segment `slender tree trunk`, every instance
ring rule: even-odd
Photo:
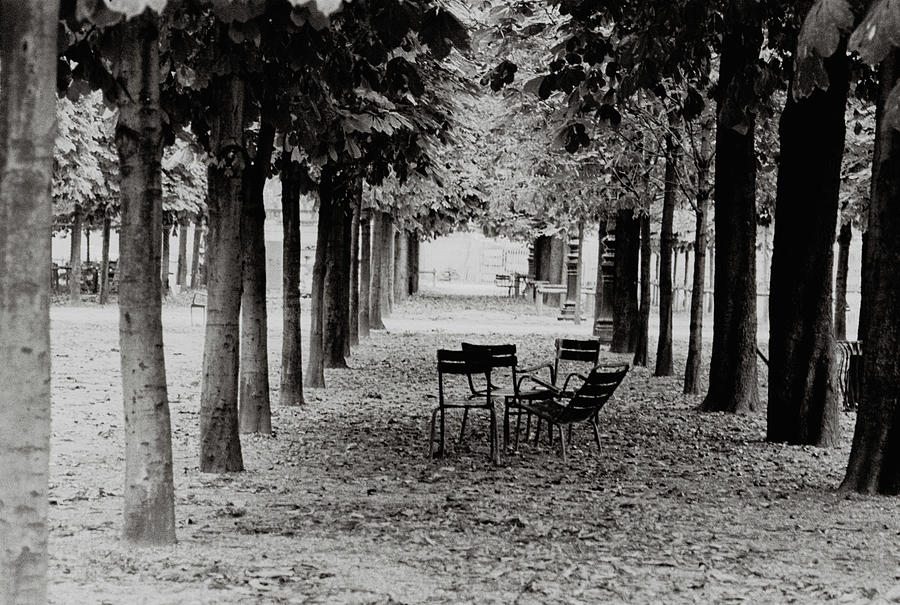
[[[640,253],[640,300],[637,339],[633,362],[635,366],[647,366],[648,360],[649,327],[650,311],[650,300],[651,244],[650,240],[651,234],[649,214],[643,214],[640,219],[641,244]]]
[[[160,273],[161,293],[164,298],[170,292],[169,281],[170,257],[170,242],[171,230],[170,226],[163,225],[161,232],[161,243],[162,249],[160,267]]]
[[[70,303],[77,304],[81,302],[82,265],[81,258],[82,222],[82,210],[80,205],[76,203],[73,215],[73,222],[71,230],[70,253],[69,291]]]
[[[350,296],[349,305],[350,309],[349,324],[349,345],[358,347],[360,338],[359,317],[360,313],[359,278],[360,269],[359,248],[360,222],[360,205],[361,199],[354,199],[353,204],[353,212],[350,231],[350,284],[349,288]]]
[[[376,210],[373,213],[371,235],[371,285],[369,294],[370,298],[370,306],[369,321],[371,330],[381,330],[385,329],[382,309],[384,297],[383,292],[383,275],[385,270],[384,261],[383,232],[385,228],[384,219],[384,214]]]
[[[186,219],[182,218],[178,223],[179,230],[178,233],[178,254],[177,263],[176,284],[184,288],[187,281],[187,251],[188,223]]]
[[[58,3],[4,0],[0,2],[0,65],[0,269],[0,380],[4,393],[0,407],[0,591],[0,605],[44,605],[47,601],[48,533],[47,529],[50,425],[50,359],[49,280],[46,272],[51,264],[51,185],[55,131],[52,119],[56,112],[54,89],[56,83]]]
[[[343,357],[346,361],[352,353],[350,341],[350,306],[351,298],[350,291],[352,260],[352,221],[355,198],[349,193],[356,181],[354,179],[351,183],[347,183],[348,187],[345,193],[344,205],[345,209],[344,219],[342,223],[342,246],[340,259],[341,263],[341,274],[339,308],[341,312],[340,323],[339,325]]]
[[[690,281],[690,258],[691,250],[686,246],[684,250],[683,277],[682,289],[681,308],[682,311],[686,310],[688,297],[688,288]]]
[[[202,217],[198,217],[194,222],[192,247],[191,268],[191,288],[198,288],[200,285],[200,255],[201,241],[203,236]]]
[[[831,84],[827,91],[818,91],[797,102],[789,95],[780,122],[780,152],[771,279],[767,427],[767,440],[795,444],[833,446],[838,443],[840,406],[835,382],[832,290],[833,246],[839,203],[841,163],[844,149],[845,110],[849,85],[849,61],[842,45],[832,58],[824,60]]]
[[[102,305],[107,304],[109,296],[110,285],[109,280],[109,245],[111,226],[111,220],[109,216],[104,216],[102,226],[101,264],[100,273],[100,284],[99,303]]]
[[[174,500],[170,418],[167,395],[159,282],[160,242],[159,235],[162,223],[161,176],[162,133],[159,91],[158,18],[150,11],[120,25],[122,54],[117,80],[124,84],[128,93],[124,98],[138,100],[121,104],[115,138],[119,157],[122,217],[119,270],[119,332],[124,405],[126,453],[124,527],[123,536],[127,541],[142,544],[172,544],[175,540]]]
[[[372,252],[371,244],[372,238],[371,220],[368,211],[364,210],[361,214],[359,224],[361,257],[359,263],[359,298],[358,302],[359,310],[358,325],[360,338],[368,338],[370,333],[371,284]]]
[[[269,373],[267,339],[268,328],[266,302],[266,269],[264,188],[269,171],[274,144],[275,128],[268,121],[263,121],[259,129],[256,158],[244,173],[243,202],[241,231],[242,247],[242,271],[243,289],[241,301],[241,324],[239,398],[239,424],[241,432],[271,434],[271,419]]]
[[[752,0],[731,0],[726,8],[723,47],[721,54],[716,139],[715,178],[715,244],[714,329],[709,389],[700,409],[707,411],[747,412],[758,408],[756,340],[756,160],[754,138],[755,116],[742,109],[745,92],[754,89],[756,66],[762,41],[761,6]]]
[[[382,282],[381,286],[382,302],[382,315],[388,317],[392,314],[393,308],[393,281],[394,277],[393,272],[394,254],[393,250],[394,238],[394,229],[393,218],[389,212],[382,212],[382,218],[381,233],[382,239],[381,243],[382,249],[381,260],[383,267],[381,272]]]
[[[322,195],[320,186],[319,195],[320,199],[317,224],[317,239],[312,277],[310,311],[310,335],[307,368],[305,374],[306,386],[312,388],[325,388],[324,371],[324,298],[326,263],[326,259],[328,255],[328,236],[330,225],[332,221],[330,199]]]
[[[895,495],[900,493],[900,409],[897,394],[900,390],[900,352],[896,336],[900,331],[900,316],[897,312],[900,299],[900,221],[900,133],[885,123],[886,101],[900,74],[900,51],[894,50],[882,61],[879,71],[880,90],[876,106],[876,139],[872,175],[872,192],[868,215],[868,228],[864,242],[865,253],[863,280],[865,319],[860,318],[865,349],[863,364],[862,393],[847,471],[841,486],[841,490]]]
[[[412,231],[408,233],[408,246],[407,251],[408,261],[407,265],[408,281],[408,293],[411,297],[419,292],[419,278],[420,256],[420,244],[418,234]]]
[[[839,232],[838,241],[839,246],[835,284],[835,309],[834,332],[836,340],[847,340],[846,321],[847,299],[847,282],[849,267],[849,251],[852,239],[852,225],[848,222],[842,224]]]
[[[405,300],[409,294],[409,276],[408,272],[409,268],[408,247],[409,239],[406,231],[398,231],[395,240],[395,259],[394,284],[395,300],[399,302]]]
[[[301,268],[300,197],[301,192],[299,165],[292,161],[290,153],[283,153],[281,174],[282,188],[283,234],[283,327],[280,393],[280,403],[284,406],[303,405],[305,401],[303,390],[301,320],[300,274]]]
[[[636,347],[638,324],[638,308],[637,295],[640,240],[640,220],[635,217],[632,209],[620,209],[617,213],[615,232],[615,283],[613,297],[613,330],[611,351],[618,353],[633,353]]]
[[[208,295],[200,410],[200,472],[228,472],[244,470],[239,433],[238,411],[239,323],[242,284],[241,204],[245,155],[234,148],[243,150],[245,87],[239,78],[232,76],[217,79],[212,85],[217,106],[210,116],[210,142],[215,163],[211,165],[209,177],[209,223],[206,258]]]
[[[677,252],[674,248],[675,240],[673,229],[676,199],[677,171],[679,158],[678,143],[671,131],[675,126],[675,119],[670,117],[669,122],[670,130],[665,137],[666,146],[665,159],[665,175],[663,207],[660,240],[660,277],[659,332],[656,356],[655,376],[670,376],[674,373],[672,353],[673,289],[673,254],[677,260]]]

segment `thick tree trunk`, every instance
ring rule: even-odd
[[[270,391],[267,341],[266,272],[264,188],[270,167],[276,129],[269,122],[263,121],[259,129],[256,158],[244,173],[243,200],[241,232],[242,246],[242,272],[243,288],[241,302],[241,324],[239,398],[239,424],[241,432],[271,434],[271,424]]]
[[[900,76],[900,51],[892,51],[882,62],[879,72],[880,88],[876,109],[876,140],[872,174],[872,193],[869,208],[866,252],[863,277],[864,296],[868,300],[865,320],[861,320],[865,350],[863,365],[862,393],[847,471],[841,486],[841,490],[895,495],[900,493],[900,401],[896,395],[900,390],[900,352],[896,338],[900,330],[900,315],[896,312],[900,302],[900,210],[900,134],[885,123],[886,98]]]
[[[633,362],[635,366],[647,366],[648,362],[650,303],[651,244],[650,240],[651,236],[650,219],[649,214],[643,214],[640,219],[640,231],[641,235],[640,252],[640,300],[637,337]]]
[[[213,98],[217,104],[210,117],[210,141],[215,162],[209,169],[209,227],[207,237],[206,271],[208,295],[200,411],[200,472],[227,472],[243,470],[238,418],[239,323],[242,284],[241,269],[242,265],[241,218],[242,186],[245,158],[243,145],[245,86],[239,78],[232,76],[214,81]]]
[[[302,361],[300,274],[301,268],[300,198],[300,184],[299,165],[292,161],[289,153],[283,153],[281,175],[282,191],[283,239],[283,327],[280,396],[280,405],[291,406],[304,404]]]
[[[0,407],[0,590],[1,605],[44,605],[47,601],[48,534],[47,529],[50,426],[50,359],[49,280],[46,273],[51,263],[51,185],[55,131],[52,119],[56,111],[54,89],[56,83],[58,3],[0,0],[0,21],[3,31],[0,41],[0,234],[0,384],[5,392]]]
[[[169,277],[170,259],[170,244],[171,226],[163,225],[161,232],[161,243],[162,249],[160,265],[160,274],[161,294],[164,298],[170,291]]]
[[[109,280],[109,245],[111,226],[111,220],[109,216],[104,216],[102,226],[101,262],[100,275],[100,284],[99,303],[102,305],[107,304],[109,296],[110,285]]]
[[[767,427],[767,441],[832,447],[838,443],[840,406],[835,383],[832,284],[834,234],[838,215],[841,163],[844,149],[845,109],[849,85],[849,61],[842,46],[834,56],[825,61],[831,87],[797,102],[789,95],[780,122],[780,151],[771,278]]]
[[[349,190],[352,186],[353,178],[346,174],[346,167],[329,166],[324,167],[319,188],[321,208],[326,207],[329,219],[326,234],[323,285],[323,305],[322,309],[323,331],[322,342],[324,368],[346,368],[345,339],[348,330],[349,300],[348,292],[349,286],[349,223],[352,217],[349,202]]]
[[[408,237],[408,249],[407,253],[408,261],[407,265],[408,283],[408,294],[411,296],[416,295],[419,291],[420,246],[418,234],[414,232],[409,232]]]
[[[359,325],[360,298],[359,293],[360,288],[359,279],[360,268],[359,249],[360,223],[360,198],[353,201],[353,212],[350,231],[350,259],[349,314],[349,345],[354,346],[359,345],[360,330]]]
[[[81,205],[76,204],[73,216],[73,222],[70,233],[71,234],[70,247],[70,269],[68,282],[70,303],[77,304],[81,302],[81,293],[82,271],[81,252],[82,230],[83,226]]]
[[[311,287],[309,345],[307,366],[305,374],[306,387],[325,388],[324,371],[324,298],[326,263],[326,259],[328,255],[328,235],[331,221],[331,201],[321,195],[321,185],[319,195],[320,199],[317,224],[317,237]]]
[[[360,235],[359,288],[359,299],[358,304],[359,308],[358,325],[360,338],[368,338],[370,334],[371,283],[372,277],[372,232],[370,214],[366,209],[361,213],[359,225]]]
[[[678,255],[674,248],[675,240],[673,229],[676,199],[677,171],[679,158],[678,144],[671,129],[675,128],[674,119],[670,117],[669,121],[670,131],[664,136],[666,141],[663,208],[660,238],[660,275],[659,332],[656,355],[655,376],[670,376],[674,373],[672,353],[673,289],[673,255]]]
[[[835,303],[834,332],[836,340],[847,340],[846,321],[847,299],[847,283],[849,267],[849,251],[852,239],[852,228],[849,222],[841,225],[838,238],[839,249],[838,253],[835,284]]]
[[[721,58],[716,136],[715,180],[715,240],[714,331],[710,370],[709,389],[700,409],[707,411],[747,412],[758,408],[756,340],[756,278],[755,255],[756,229],[756,160],[754,144],[755,116],[741,109],[745,93],[753,88],[762,36],[760,6],[751,0],[731,0],[726,10],[726,21]]]
[[[170,418],[167,395],[159,283],[160,243],[159,235],[162,222],[161,176],[162,133],[159,88],[158,20],[156,16],[149,12],[121,25],[122,59],[119,64],[118,80],[124,84],[128,93],[124,98],[139,100],[120,105],[115,139],[119,157],[122,217],[119,270],[119,327],[124,406],[126,451],[124,537],[127,541],[144,544],[169,544],[175,542],[174,499]]]
[[[343,357],[346,361],[352,353],[350,341],[350,293],[352,258],[352,227],[353,207],[356,200],[351,197],[347,191],[348,196],[345,200],[345,217],[343,222],[342,247],[340,260],[342,264],[340,277],[342,280],[338,307],[342,314],[339,325]]]
[[[384,214],[379,211],[375,210],[372,216],[371,241],[371,282],[369,294],[370,302],[369,322],[371,330],[382,330],[386,328],[383,322],[383,286],[384,280],[383,275],[386,269],[384,263],[383,232],[385,228],[384,219]]]
[[[615,232],[615,282],[613,298],[613,330],[611,351],[618,353],[633,353],[636,347],[638,323],[638,309],[637,294],[640,239],[640,219],[635,217],[632,209],[620,209],[617,213]]]
[[[200,285],[200,255],[201,241],[203,236],[202,217],[198,217],[194,222],[192,247],[191,270],[191,279],[190,283],[191,287],[197,289]]]
[[[176,284],[184,288],[187,282],[187,250],[188,228],[188,221],[185,219],[180,219],[178,223],[178,252],[177,263]]]

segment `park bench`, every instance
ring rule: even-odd
[[[565,294],[567,291],[567,286],[564,284],[559,284],[541,283],[535,282],[535,299],[536,313],[540,316],[543,311],[543,296],[546,294]]]
[[[201,309],[205,317],[207,302],[207,293],[198,291],[193,294],[190,306],[190,322],[193,326],[193,313],[195,308]]]
[[[511,276],[507,274],[495,274],[494,285],[502,289],[502,288],[506,288],[507,292],[507,296],[511,296],[515,283]]]

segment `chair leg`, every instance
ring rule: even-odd
[[[591,417],[591,423],[593,430],[595,441],[599,451],[601,448],[600,437],[599,433],[599,429],[596,417]]]
[[[557,425],[559,428],[559,434],[560,438],[562,461],[565,463],[567,460],[566,445],[566,435],[562,425]]]
[[[535,439],[534,443],[536,447],[539,443],[539,439],[541,428],[542,420],[539,416],[536,421],[535,438]]]
[[[514,444],[514,450],[518,451],[519,438],[521,426],[521,417],[523,413],[522,408],[519,408],[516,420],[516,430]],[[528,436],[526,432],[526,443]]]
[[[510,414],[509,402],[505,400],[504,405],[504,422],[503,427],[504,447],[508,447],[509,443]]]
[[[494,464],[499,466],[500,460],[499,433],[495,409],[491,405],[490,410],[491,440],[491,457]]]
[[[445,411],[444,407],[440,407],[440,438],[438,455],[442,457],[445,453]]]
[[[435,408],[432,412],[431,417],[430,426],[429,449],[429,453],[428,451],[429,458],[433,458],[434,456],[435,430],[436,432],[436,416],[439,408]]]
[[[460,429],[459,443],[461,444],[463,440],[467,419],[468,412],[468,408],[464,408],[461,426]]]

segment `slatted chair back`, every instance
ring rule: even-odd
[[[600,342],[596,339],[575,339],[557,338],[555,342],[556,354],[554,362],[553,375],[554,379],[560,375],[560,362],[582,362],[589,363],[591,367],[596,366],[599,360],[600,346]]]
[[[461,346],[462,351],[475,356],[476,363],[487,363],[491,370],[499,368],[509,368],[512,375],[512,384],[516,382],[517,350],[515,344],[476,344],[463,342]],[[480,396],[485,394],[485,388],[477,388],[472,375],[484,373],[484,371],[469,373],[469,385],[472,396]],[[491,385],[491,390],[496,391],[501,389],[496,383]]]
[[[557,418],[557,422],[563,424],[583,421],[597,414],[611,397],[629,370],[628,364],[620,366],[597,366],[592,369],[581,386],[574,393],[572,397]]]

